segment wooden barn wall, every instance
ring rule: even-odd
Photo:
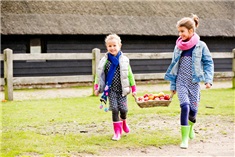
[[[9,48],[13,50],[13,53],[29,53],[29,42],[30,38],[38,37],[42,39],[44,48],[42,53],[91,53],[93,48],[99,48],[103,54],[106,50],[104,43],[105,36],[101,35],[92,36],[90,35],[77,35],[69,36],[71,35],[45,36],[6,36],[2,35],[1,40],[1,54],[5,48]],[[92,73],[91,64],[91,60],[80,60],[68,61],[64,60],[60,61],[55,61],[41,61],[37,62],[23,61],[14,61],[13,65],[14,69],[14,77],[41,76],[55,76],[78,75],[89,75]],[[122,51],[128,53],[143,53],[156,52],[160,53],[165,52],[172,52],[174,48],[175,44],[176,37],[170,36],[166,37],[146,36],[126,36],[121,36],[123,46],[122,47]],[[134,73],[160,73],[165,72],[167,68],[170,63],[171,59],[160,59],[158,60],[131,60],[132,69]],[[200,39],[206,42],[211,52],[231,52],[235,45],[235,38],[213,37],[203,37]],[[214,59],[215,67],[215,71],[218,72],[232,71],[232,59]],[[3,62],[1,62],[1,77],[3,77]]]

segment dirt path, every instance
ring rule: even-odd
[[[105,150],[99,150],[97,155],[80,153],[74,154],[70,157],[92,156],[90,157],[99,156],[105,156],[109,157],[114,156],[173,156],[171,157],[180,156],[196,156],[194,157],[203,156],[219,156],[235,157],[234,147],[235,139],[234,141],[235,134],[234,129],[235,125],[233,117],[219,116],[211,116],[198,116],[197,121],[198,121],[195,125],[196,138],[189,141],[189,145],[188,149],[180,149],[179,144],[175,145],[169,145],[158,147],[134,148],[116,148]],[[175,136],[180,138],[180,120],[179,115],[174,117],[170,116],[152,114],[144,117],[145,121],[139,121],[137,126],[135,122],[139,120],[139,119],[143,119],[142,115],[137,115],[133,117],[128,120],[131,132],[128,134],[123,133],[123,137],[126,141],[129,135],[138,133],[140,136],[144,136],[144,134],[139,134],[140,129],[146,129],[157,130],[162,131],[163,135],[165,130],[171,129],[171,135]],[[23,128],[27,131],[31,131],[39,133],[44,135],[48,134],[52,134],[53,130],[57,127],[56,132],[62,134],[68,134],[70,133],[79,134],[81,130],[85,131],[91,135],[99,134],[101,130],[106,130],[110,127],[107,131],[101,133],[105,134],[110,136],[110,141],[113,134],[113,132],[110,126],[110,123],[105,121],[100,124],[93,123],[82,126],[74,122],[70,123],[62,124],[56,124],[49,126],[44,126],[36,128],[29,127]],[[117,143],[120,141],[112,141]],[[158,142],[156,139],[156,144]]]
[[[136,148],[116,148],[105,151],[101,151],[98,155],[78,154],[81,156],[126,156],[188,156],[221,156],[234,157],[235,149],[234,145],[235,141],[234,137],[235,137],[234,127],[235,127],[233,118],[224,117],[220,116],[207,116],[209,117],[204,116],[202,117],[198,116],[198,123],[196,123],[195,128],[196,137],[194,140],[190,140],[188,149],[182,149],[177,145],[170,145],[159,147],[151,147],[135,149]],[[130,127],[132,129],[130,134],[135,134],[135,129],[138,129],[142,127],[151,126],[151,129],[157,129],[163,130],[167,128],[172,127],[172,134],[176,136],[180,136],[179,116],[173,117],[155,115],[144,117],[147,118],[145,121],[139,123],[138,126],[132,126],[130,121],[134,119],[129,119],[130,123]],[[127,134],[124,138],[128,138]],[[139,136],[144,136],[143,134]],[[178,121],[177,123],[176,118]],[[138,116],[135,117],[138,118]]]

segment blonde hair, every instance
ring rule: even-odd
[[[121,38],[116,34],[111,34],[107,36],[106,35],[105,42],[106,45],[109,40],[113,40],[113,39],[117,40],[118,44],[121,44]]]
[[[193,14],[192,15],[191,17],[185,17],[178,21],[176,25],[177,29],[179,27],[186,27],[188,30],[193,29],[195,33],[197,27],[198,28],[199,26],[199,19],[197,15]]]

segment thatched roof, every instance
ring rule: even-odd
[[[114,33],[126,35],[154,35],[158,36],[173,35],[177,35],[177,31],[175,25],[179,19],[185,16],[190,16],[190,13],[194,13],[198,15],[200,19],[200,25],[197,31],[200,36],[220,36],[235,37],[235,22],[234,18],[235,12],[235,4],[234,0],[166,0],[98,0],[72,0],[36,1],[18,0],[14,1],[10,0],[1,0],[1,34],[77,34],[90,35]]]

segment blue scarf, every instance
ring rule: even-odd
[[[106,80],[106,85],[103,93],[100,100],[101,102],[103,101],[106,105],[107,99],[107,98],[112,82],[117,66],[118,68],[119,62],[119,58],[121,54],[121,52],[120,50],[116,56],[111,55],[113,54],[108,53],[108,59],[111,63],[110,68],[107,75]]]

